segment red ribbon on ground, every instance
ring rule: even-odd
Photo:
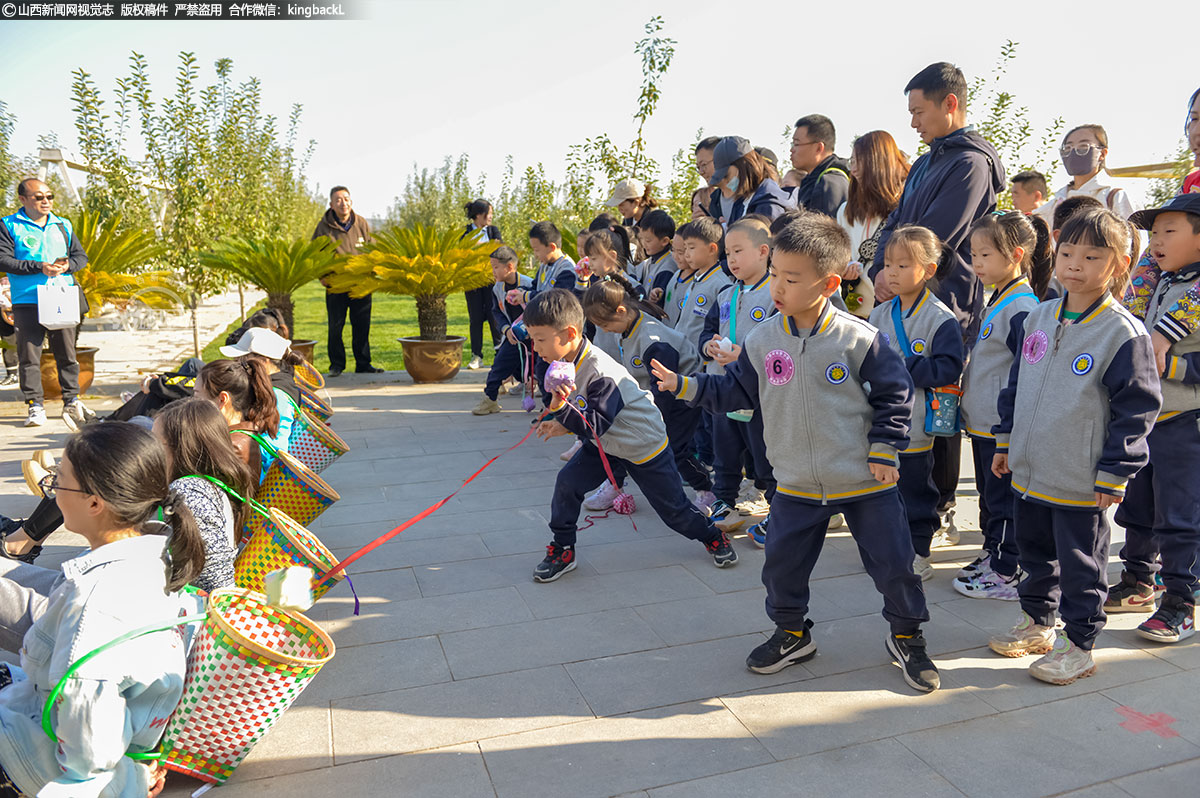
[[[342,560],[334,567],[322,575],[322,579],[342,571],[356,561],[401,533],[416,523],[428,517],[442,507],[484,471],[505,454],[514,450],[524,444],[536,430],[550,410],[545,410],[531,426],[529,432],[518,442],[490,459],[467,479],[452,493],[366,545]],[[607,457],[592,426],[580,410],[569,403],[565,403],[579,415],[594,438],[606,473],[611,483],[619,490],[616,480]],[[630,516],[631,523],[636,531],[636,524]],[[585,520],[592,522],[589,515]]]

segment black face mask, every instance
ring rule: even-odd
[[[1101,149],[1093,146],[1086,155],[1078,155],[1073,149],[1062,156],[1064,168],[1067,173],[1072,176],[1085,175],[1097,171],[1100,165]]]

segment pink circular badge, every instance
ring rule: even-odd
[[[1047,333],[1042,330],[1036,330],[1026,338],[1023,347],[1023,355],[1027,362],[1034,364],[1038,363],[1047,353],[1049,346],[1049,339]]]
[[[788,383],[794,377],[795,367],[792,357],[785,350],[772,350],[766,355],[765,364],[767,379],[773,385],[780,386]]]

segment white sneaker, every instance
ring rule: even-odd
[[[620,492],[610,481],[605,481],[602,485],[593,492],[585,497],[583,502],[583,506],[586,510],[593,511],[602,511],[612,508],[614,500]]]
[[[1036,624],[1028,614],[1022,611],[1018,622],[1009,632],[992,636],[989,641],[989,648],[999,654],[1009,657],[1020,657],[1029,654],[1042,654],[1051,650],[1055,643],[1055,635],[1053,627]]]
[[[962,568],[957,575],[958,578],[971,578],[987,571],[991,571],[990,560],[990,554],[984,551],[970,563]]]
[[[560,454],[560,459],[563,461],[569,461],[582,446],[582,442],[578,439],[576,440],[569,449]]]
[[[1018,587],[1023,573],[1019,570],[1011,577],[1004,577],[989,568],[986,571],[971,577],[958,577],[952,583],[955,590],[961,594],[972,598],[987,599],[994,599],[1004,601],[1017,601],[1019,597]]]
[[[701,512],[707,515],[711,505],[717,501],[715,494],[711,491],[697,491],[693,503]]]
[[[916,555],[913,562],[913,572],[920,577],[922,582],[930,581],[934,576],[934,570],[928,558]]]
[[[950,547],[958,545],[961,536],[954,520],[954,515],[955,511],[952,509],[946,512],[943,518],[943,524],[935,533],[932,540],[931,547],[936,548]]]
[[[473,356],[470,360],[467,367],[471,370],[476,370],[481,367],[483,362],[481,357],[477,356]]]
[[[735,504],[735,509],[745,514],[752,515],[762,514],[768,512],[769,505],[764,492],[756,487],[752,483],[748,483],[746,488],[741,491]]]
[[[1096,668],[1090,652],[1080,649],[1063,633],[1059,632],[1051,650],[1029,667],[1029,672],[1032,677],[1041,681],[1059,685],[1069,684],[1080,678],[1093,675]]]
[[[37,426],[41,426],[45,424],[47,419],[43,405],[30,405],[28,409],[28,415],[24,426],[28,427]]]
[[[828,530],[838,529],[845,525],[844,515],[841,513],[835,513],[829,518]]]
[[[92,421],[96,418],[96,414],[85,406],[80,399],[76,398],[69,403],[64,405],[62,416],[64,422],[73,433],[81,428]]]

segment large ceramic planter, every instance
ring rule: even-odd
[[[310,339],[293,340],[290,347],[293,351],[300,355],[310,363],[314,363],[316,340]]]
[[[456,376],[460,369],[462,360],[462,349],[465,338],[461,336],[453,336],[441,341],[431,341],[413,337],[404,337],[396,339],[401,343],[405,369],[416,383],[444,382]]]
[[[48,400],[62,398],[62,393],[58,378],[57,365],[52,352],[48,349],[44,349],[41,356],[40,365],[44,397]],[[76,358],[79,365],[79,391],[82,395],[92,386],[94,379],[94,361],[95,355],[98,351],[98,347],[76,347]]]

